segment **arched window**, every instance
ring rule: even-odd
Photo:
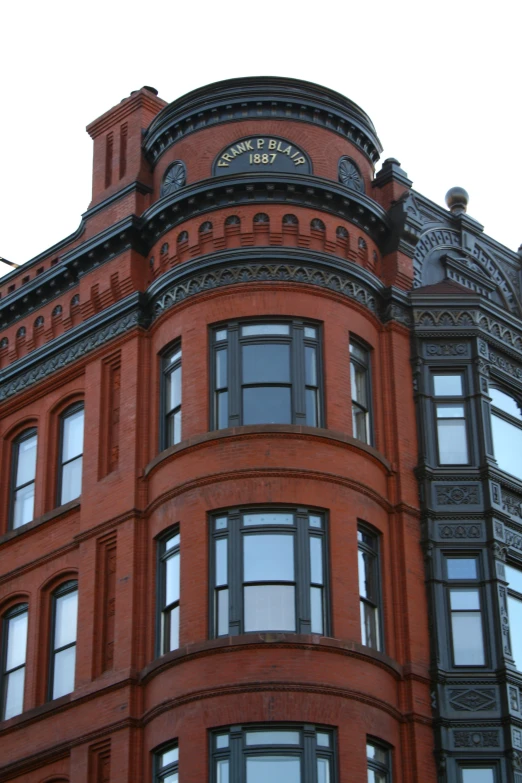
[[[2,631],[2,651],[1,710],[0,719],[6,720],[23,712],[25,675],[28,617],[28,603],[22,603],[14,606],[3,616]]]
[[[76,498],[81,495],[83,452],[84,420],[84,408],[83,403],[78,403],[67,409],[60,417],[60,441],[58,483],[58,504],[62,505]]]
[[[37,438],[37,431],[34,427],[23,432],[13,443],[12,462],[12,473],[10,515],[11,527],[15,529],[33,520],[34,512],[35,482],[36,470]]]
[[[492,399],[491,417],[494,452],[499,468],[504,471],[522,479],[522,412],[520,406],[513,397],[497,388],[490,388],[490,395]]]
[[[181,400],[182,388],[181,384],[182,374],[181,360],[182,356],[181,344],[178,340],[172,349],[162,359],[163,371],[163,423],[161,437],[163,449],[181,442]]]
[[[52,598],[51,634],[50,655],[51,660],[49,690],[49,699],[55,699],[74,691],[75,674],[78,596],[78,583],[74,579],[60,585],[54,592]]]

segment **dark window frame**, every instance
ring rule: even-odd
[[[437,465],[444,468],[470,466],[472,462],[472,441],[470,427],[469,395],[467,381],[467,371],[461,367],[449,368],[447,366],[439,368],[435,366],[430,368],[431,393],[433,402],[433,421],[435,445],[435,453]],[[439,441],[438,420],[463,421],[466,440],[467,461],[453,463],[441,461]],[[462,395],[437,395],[435,391],[435,376],[461,377]],[[438,405],[460,405],[463,409],[463,417],[438,417]]]
[[[372,348],[357,336],[350,334],[349,343],[350,383],[350,394],[352,410],[352,434],[354,438],[371,446],[375,446],[373,415],[372,376]],[[352,375],[357,368],[364,373],[365,379],[365,390],[367,401],[366,407],[358,400],[353,398],[352,387]],[[354,412],[355,408],[359,412],[364,414],[366,423],[367,439],[360,438],[356,435],[357,430],[354,426]],[[364,352],[367,356],[364,360],[352,354],[352,345],[359,350]]]
[[[393,768],[392,765],[392,748],[381,740],[372,736],[368,736],[366,739],[367,770],[372,770],[379,773],[384,777],[385,783],[392,783]],[[379,762],[369,758],[368,753],[368,745],[371,745],[386,754],[386,763]]]
[[[29,620],[29,604],[26,602],[21,602],[11,607],[3,614],[1,623],[2,627],[1,662],[0,679],[0,721],[10,719],[5,717],[8,678],[14,672],[24,668],[24,683],[22,701],[22,710],[15,715],[23,714],[23,700],[25,696],[25,680],[27,660],[28,628],[26,634],[26,648],[25,652],[24,663],[7,670],[7,657],[9,638],[9,621],[15,617],[23,614],[27,614],[27,624]],[[14,715],[9,717],[16,717]]]
[[[372,558],[373,579],[375,587],[375,596],[373,600],[361,595],[359,589],[359,607],[361,626],[361,642],[363,646],[382,652],[386,649],[384,633],[383,601],[382,586],[382,558],[381,551],[382,547],[381,543],[382,537],[381,533],[364,521],[358,519],[357,532],[358,556],[360,551]],[[377,645],[367,644],[363,641],[362,628],[363,619],[362,604],[368,605],[376,611],[377,618],[376,629],[378,636]],[[372,545],[359,539],[359,534],[372,539]],[[358,578],[359,576],[359,562],[358,565]]]
[[[79,600],[78,579],[71,579],[62,583],[53,590],[51,597],[52,602],[49,647],[49,663],[48,680],[47,699],[51,701],[62,696],[53,697],[55,674],[55,659],[57,654],[62,651],[73,647],[75,648],[75,671],[76,670],[76,653],[78,628],[78,616],[77,614],[76,636],[74,642],[69,643],[58,648],[55,648],[56,612],[56,604],[58,599],[63,596],[76,592]],[[74,691],[76,680],[76,671],[74,677],[73,689],[67,693],[70,693]],[[68,694],[62,694],[64,696]]]
[[[319,427],[325,427],[323,352],[322,346],[323,338],[322,324],[312,319],[291,318],[274,316],[270,317],[263,316],[256,318],[234,320],[212,325],[210,333],[210,430],[216,430],[239,426],[249,426],[243,424],[242,388],[260,388],[264,386],[289,386],[291,391],[291,414],[289,424]],[[289,383],[243,384],[242,379],[241,348],[244,345],[268,344],[288,344],[290,348],[290,378]],[[289,325],[289,334],[257,335],[247,336],[241,335],[242,327],[261,325],[281,325]],[[316,366],[317,384],[313,386],[306,383],[305,347],[313,347],[316,351]],[[227,362],[227,386],[217,387],[216,354],[226,348]],[[307,424],[306,396],[307,388],[316,390],[316,424]],[[228,413],[226,426],[220,425],[217,400],[219,391],[226,391],[228,402]],[[316,329],[316,337],[305,336],[305,328]],[[218,341],[216,334],[226,329],[226,337]]]
[[[491,426],[491,433],[493,452],[499,470],[516,479],[522,482],[522,470],[518,473],[510,473],[498,465],[498,459],[495,451],[493,429],[493,418],[495,417],[502,420],[516,429],[522,431],[522,396],[520,391],[515,391],[494,379],[490,384],[490,389],[496,390],[504,394],[512,399],[519,409],[520,413],[518,418],[504,410],[496,406],[492,400],[490,408]]]
[[[154,783],[163,783],[166,777],[177,773],[179,779],[179,744],[177,740],[169,741],[159,748],[155,749],[153,756],[153,779]],[[161,766],[160,758],[163,754],[174,750],[178,750],[178,758],[169,764]]]
[[[174,446],[181,442],[182,438],[182,384],[183,380],[182,363],[182,343],[181,338],[177,338],[166,347],[160,354],[161,374],[160,401],[160,429],[159,438],[161,450]],[[171,410],[167,410],[167,387],[169,378],[177,369],[181,369],[180,388],[180,403]],[[176,441],[170,442],[169,431],[169,424],[170,418],[174,419],[178,411],[180,415],[180,438]],[[169,361],[169,358],[176,355],[178,352],[180,357],[173,362]]]
[[[511,650],[517,671],[522,673],[522,661],[520,661],[518,665],[514,655],[513,644],[513,631],[512,629],[513,625],[509,610],[509,597],[511,596],[522,603],[522,590],[520,591],[511,586],[506,572],[505,576],[507,583],[506,593],[508,601],[508,614],[510,634],[510,642]],[[522,562],[517,560],[510,556],[508,562],[507,560],[506,565],[517,571],[522,575]]]
[[[209,561],[209,638],[224,638],[245,633],[274,633],[317,634],[327,637],[332,635],[329,559],[328,515],[326,511],[312,508],[275,506],[257,506],[223,510],[209,515],[209,542],[210,546]],[[243,588],[251,583],[243,580],[243,536],[249,534],[287,534],[291,531],[294,536],[294,570],[295,630],[280,631],[269,629],[245,631]],[[293,514],[294,524],[274,524],[243,526],[242,515],[259,514]],[[322,539],[322,569],[323,585],[311,581],[310,540],[315,537]],[[224,539],[228,540],[227,557],[227,586],[216,585],[216,551],[215,542]],[[322,587],[322,633],[312,631],[312,611],[310,591],[313,587]],[[218,634],[217,596],[221,588],[228,590],[228,633]],[[215,520],[224,517],[228,520],[227,527],[215,530]],[[309,517],[321,517],[322,527],[310,526]],[[283,582],[266,580],[255,584],[283,584]]]
[[[65,421],[68,417],[80,411],[84,412],[83,424],[85,429],[85,406],[83,400],[73,404],[60,413],[59,422],[59,442],[58,463],[57,478],[56,501],[57,506],[63,505],[62,500],[63,478],[63,473],[65,465],[69,464],[79,459],[82,459],[82,480],[83,478],[83,459],[84,451],[71,459],[64,462],[63,458]],[[81,493],[76,497],[81,497]],[[73,501],[75,498],[71,498]]]
[[[450,647],[450,661],[451,667],[459,671],[468,668],[476,670],[483,670],[489,666],[486,614],[482,582],[481,558],[479,552],[466,550],[461,552],[447,551],[443,552],[443,571],[446,588],[446,597],[448,642]],[[479,664],[455,662],[455,647],[453,631],[453,616],[466,612],[473,612],[480,616],[482,635],[482,647],[484,662]],[[464,578],[450,578],[448,570],[448,561],[453,559],[472,560],[476,561],[476,577]],[[475,610],[463,609],[452,609],[451,602],[451,592],[467,592],[476,591],[479,603],[479,609]]]
[[[493,771],[493,783],[500,783],[501,779],[499,774],[500,770],[500,763],[496,760],[468,760],[470,761],[458,759],[457,760],[458,783],[463,783],[464,779],[463,772],[466,770],[471,770],[484,769]]]
[[[245,779],[246,759],[250,757],[271,756],[276,752],[278,756],[297,757],[301,758],[301,783],[314,783],[317,779],[317,762],[320,758],[329,760],[330,783],[338,783],[338,774],[337,731],[330,726],[315,725],[302,723],[271,722],[273,723],[257,723],[228,726],[214,729],[209,732],[209,756],[211,767],[209,779],[211,783],[217,783],[217,765],[219,761],[229,760],[229,783],[240,783]],[[246,732],[276,732],[278,731],[300,732],[299,744],[276,743],[255,745],[246,743]],[[329,746],[321,746],[317,744],[317,734],[326,734],[330,737]],[[228,747],[217,748],[217,738],[229,735]]]
[[[18,529],[34,520],[34,507],[36,495],[36,477],[38,462],[38,431],[37,427],[33,426],[24,430],[12,441],[11,460],[11,469],[9,499],[9,530]],[[19,447],[22,442],[33,437],[36,436],[36,456],[34,477],[31,481],[18,485],[16,483],[16,475],[18,470],[19,456]],[[35,486],[35,492],[33,502],[33,512],[32,519],[25,523],[18,525],[15,529],[14,522],[14,517],[16,493],[32,484]]]
[[[166,563],[171,557],[178,556],[180,567],[179,572],[181,581],[180,525],[176,524],[160,534],[156,542],[157,546],[156,591],[157,598],[156,603],[156,655],[160,656],[179,649],[179,635],[178,639],[178,646],[172,649],[167,649],[167,640],[170,636],[170,612],[177,607],[179,611],[178,628],[179,626],[181,590],[181,582],[179,590],[179,599],[166,605]],[[171,549],[166,550],[166,543],[172,538],[177,536],[179,540]],[[168,618],[165,612],[169,613]]]

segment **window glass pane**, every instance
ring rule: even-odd
[[[497,462],[500,469],[511,474],[522,478],[522,429],[501,418],[493,413],[491,417],[494,451]]]
[[[521,420],[522,422],[522,414],[515,399],[509,395],[495,388],[490,388],[489,394],[492,399],[492,405],[509,414]]]
[[[318,758],[317,761],[317,783],[330,783],[330,763],[328,759]]]
[[[287,756],[262,756],[260,757],[247,757],[246,762],[247,778],[246,783],[267,783],[267,779],[272,783],[301,783],[301,766],[300,759]]]
[[[437,403],[437,418],[441,419],[464,418],[464,406],[450,403]]]
[[[318,426],[317,403],[317,389],[306,389],[305,393],[306,403],[306,424],[309,426]]]
[[[216,351],[216,388],[219,389],[228,387],[227,376],[227,349],[226,348]]]
[[[295,590],[293,586],[281,585],[257,585],[244,587],[244,632],[267,630],[274,631],[296,631],[295,616]]]
[[[218,429],[222,429],[228,427],[228,391],[222,391],[218,392],[216,401],[217,409],[217,425]]]
[[[180,534],[178,533],[176,534],[165,541],[165,551],[169,551],[169,550],[174,548],[180,544]]]
[[[323,634],[323,589],[316,587],[311,587],[310,590],[311,614],[311,633]]]
[[[25,676],[25,666],[6,676],[5,687],[5,705],[3,718],[6,720],[14,716],[21,714],[23,710],[24,684]]]
[[[217,636],[229,635],[229,593],[228,589],[222,589],[217,592],[217,605],[216,609],[217,613]]]
[[[304,326],[304,337],[307,338],[316,338],[317,336],[317,331],[315,327]]]
[[[76,648],[74,645],[54,655],[54,667],[53,690],[52,698],[54,699],[74,691],[75,660]]]
[[[294,524],[294,518],[292,514],[276,513],[255,513],[251,514],[243,514],[243,526],[262,525],[290,525]]]
[[[314,515],[310,515],[309,518],[309,523],[311,527],[322,528],[322,518],[319,516]]]
[[[16,486],[19,486],[35,479],[37,439],[36,434],[19,442],[17,445],[18,452],[17,457],[17,465]]]
[[[516,667],[520,671],[522,671],[522,601],[512,595],[508,595],[508,602],[509,624],[512,652]]]
[[[76,642],[77,611],[78,593],[75,589],[74,591],[58,597],[55,602],[55,622],[54,649]]]
[[[352,399],[360,403],[363,407],[367,408],[367,370],[352,362],[351,365],[351,379]]]
[[[176,748],[169,749],[169,750],[160,755],[160,761],[161,767],[165,767],[173,763],[178,761],[179,755],[179,750],[176,746]]]
[[[310,553],[311,575],[311,582],[317,584],[323,584],[323,569],[322,546],[322,539],[316,536],[310,536]]]
[[[80,456],[67,464],[63,465],[62,472],[61,494],[60,503],[64,504],[80,496],[81,494],[83,457]]]
[[[356,343],[350,343],[350,352],[351,356],[357,359],[363,363],[367,362],[368,353],[366,350]]]
[[[462,779],[463,783],[494,783],[494,773],[493,768],[478,768],[475,767],[471,768],[462,768]]]
[[[266,323],[264,324],[255,324],[245,325],[241,327],[241,332],[242,336],[267,335],[288,335],[290,332],[289,324],[270,324]]]
[[[361,640],[363,645],[368,646],[374,649],[380,649],[380,645],[378,619],[378,613],[376,608],[371,606],[362,600],[360,603],[361,613]]]
[[[317,372],[316,351],[315,347],[309,346],[305,346],[305,379],[306,385],[313,386],[317,386]]]
[[[380,764],[387,765],[387,751],[377,745],[371,743],[367,743],[367,758]]]
[[[434,391],[435,396],[462,396],[463,392],[462,383],[462,375],[449,375],[446,374],[442,375],[433,375]]]
[[[468,464],[468,453],[465,421],[463,419],[447,420],[438,420],[437,425],[439,452],[439,461],[441,465],[446,464]]]
[[[217,761],[217,778],[216,783],[229,783],[229,761],[225,759],[226,760],[221,760]]]
[[[477,579],[477,563],[476,558],[447,558],[447,567],[448,579]]]
[[[181,359],[182,353],[181,349],[178,349],[167,357],[166,361],[169,365],[173,364]]]
[[[169,648],[171,651],[179,648],[179,618],[180,620],[179,606],[177,606],[170,611],[170,631]]]
[[[455,665],[484,665],[483,637],[481,616],[479,612],[459,612],[457,613],[452,613],[452,625],[453,639],[454,661]]]
[[[215,518],[215,529],[217,530],[226,528],[228,523],[228,518],[226,517]]]
[[[219,341],[227,339],[227,329],[221,329],[216,331],[215,336],[216,341]]]
[[[358,555],[359,587],[360,596],[375,601],[377,594],[377,589],[375,567],[375,556],[367,552],[359,550]]]
[[[243,389],[243,424],[249,424],[278,423],[282,424],[291,423],[291,390],[287,387],[259,387]]]
[[[388,783],[387,778],[387,773],[380,772],[375,770],[369,769],[368,772],[368,783]]]
[[[317,745],[321,747],[330,747],[330,734],[325,732],[317,731],[316,737]]]
[[[22,489],[16,491],[14,497],[13,523],[13,527],[16,528],[29,522],[33,519],[34,509],[34,483],[32,483]]]
[[[173,773],[161,778],[161,783],[178,783],[179,778],[178,777],[178,772]]]
[[[28,613],[25,612],[14,617],[9,618],[7,625],[7,643],[6,670],[8,671],[25,663],[26,657],[27,630],[28,620]]]
[[[452,610],[480,610],[479,595],[478,590],[450,590],[450,602]]]
[[[179,366],[167,376],[167,408],[169,411],[181,405],[181,366]]]
[[[224,748],[228,748],[229,746],[229,735],[227,734],[223,734],[221,735],[217,735],[216,738],[216,748],[219,749]]]
[[[245,734],[246,745],[288,745],[299,745],[300,741],[300,731],[293,731],[277,730],[275,731],[247,731]]]
[[[62,462],[66,462],[83,453],[84,423],[84,413],[83,409],[66,416],[63,421]]]
[[[242,345],[242,373],[243,383],[247,384],[258,383],[290,383],[290,344],[265,343],[264,344]]]
[[[353,436],[365,443],[369,443],[368,428],[368,414],[364,411],[358,408],[356,404],[352,404],[352,424]]]
[[[506,564],[505,568],[506,580],[508,581],[510,589],[514,590],[522,595],[522,570],[513,567]]]
[[[228,584],[228,568],[227,564],[228,560],[228,542],[226,538],[216,539],[215,545],[216,557],[216,586],[224,585]]]
[[[179,600],[180,594],[180,555],[179,552],[167,559],[165,563],[166,575],[166,593],[165,602],[167,606],[174,602]]]
[[[294,581],[294,536],[290,534],[256,534],[243,536],[244,574],[245,582]]]

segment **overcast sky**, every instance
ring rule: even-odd
[[[88,3],[28,0],[24,3],[6,3],[2,10],[0,160],[0,256],[21,264],[76,230],[91,198],[92,143],[84,126],[142,86],[152,85],[167,102],[195,88],[220,79],[252,75],[288,76],[313,81],[341,92],[360,105],[372,118],[385,151],[381,159],[397,157],[417,190],[443,206],[446,190],[457,184],[470,194],[468,213],[484,225],[485,232],[515,251],[522,242],[519,195],[521,186],[520,8],[515,0],[412,2],[307,2],[260,0],[253,2],[187,2],[92,0]]]

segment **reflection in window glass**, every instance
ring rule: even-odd
[[[178,769],[179,753],[177,745],[172,747],[156,755],[156,770],[155,783],[178,783]]]
[[[369,352],[361,345],[354,341],[350,341],[350,362],[353,436],[365,443],[372,444],[371,427],[371,413],[369,384],[370,380],[370,361]]]
[[[490,394],[492,399],[491,418],[494,454],[500,469],[522,479],[522,413],[515,399],[501,391],[491,387]]]
[[[11,515],[13,528],[17,528],[33,520],[34,506],[37,441],[36,430],[29,430],[20,436],[13,445],[13,463],[14,483],[12,499],[12,510]]]
[[[54,699],[74,691],[75,671],[76,645],[78,598],[78,590],[76,582],[68,582],[55,591],[53,603],[53,620],[54,630],[52,642],[52,653],[51,698]]]
[[[61,421],[61,455],[60,478],[60,504],[62,505],[80,496],[81,492],[83,453],[84,423],[84,409],[78,407],[63,415]]]
[[[163,435],[164,447],[172,446],[180,442],[182,437],[181,426],[182,382],[182,352],[179,343],[176,348],[163,359],[164,408],[164,417],[165,421]]]
[[[459,374],[433,374],[434,389],[437,433],[438,451],[438,460],[440,465],[469,464],[465,403],[462,399],[464,394],[463,375]]]
[[[391,783],[390,754],[388,750],[372,741],[368,741],[366,746],[367,750],[368,783]]]
[[[462,783],[495,783],[494,769],[491,767],[485,768],[471,767],[461,768],[462,776]]]
[[[453,558],[451,557],[446,559],[447,567],[448,579],[476,579],[478,575],[477,572],[477,561],[475,557],[459,558]]]
[[[508,605],[509,623],[512,654],[517,670],[522,671],[522,570],[506,564],[505,569],[506,580],[508,581]]]
[[[361,625],[361,640],[363,645],[379,650],[382,649],[380,626],[381,622],[380,610],[379,566],[378,559],[378,537],[367,529],[359,528],[358,533],[358,568],[360,603]]]
[[[20,604],[8,611],[3,619],[2,637],[4,641],[1,690],[2,699],[1,720],[6,720],[22,713],[23,709],[28,619],[28,604]]]
[[[161,587],[160,648],[160,655],[179,648],[180,595],[180,533],[170,536],[159,544],[159,566]]]
[[[450,603],[453,649],[453,658],[455,666],[473,666],[484,665],[485,660],[480,600],[478,589],[463,589],[450,589]]]

